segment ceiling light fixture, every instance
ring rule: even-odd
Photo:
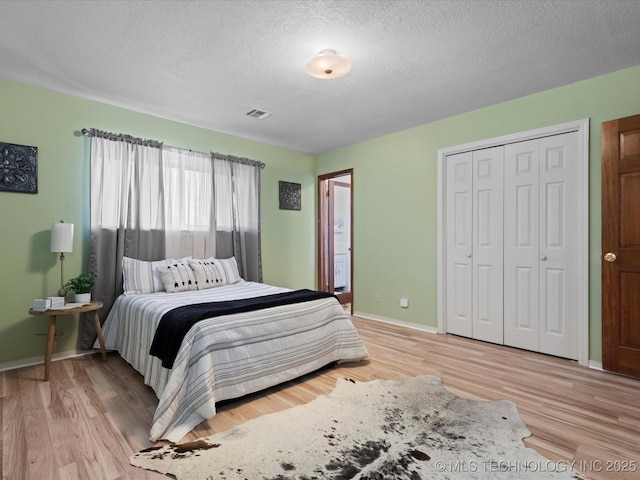
[[[307,70],[308,74],[316,78],[325,79],[333,79],[342,77],[349,73],[351,69],[351,63],[346,57],[338,55],[334,49],[322,49],[318,55],[310,60],[307,65]]]

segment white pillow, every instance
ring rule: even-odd
[[[167,259],[156,261],[143,261],[124,256],[122,260],[123,282],[124,295],[143,294],[161,292],[165,291],[164,285],[158,271],[156,269],[157,266],[166,266],[177,260],[175,259]],[[190,256],[180,259],[180,261],[187,261],[192,258]]]
[[[231,284],[236,283],[241,280],[237,264],[235,257],[231,257],[226,259],[212,259],[214,263],[222,275],[226,284]]]
[[[225,285],[225,281],[226,279],[217,267],[212,258],[207,259],[193,259],[189,260],[189,264],[194,272],[197,282],[198,289],[201,290],[212,288]]]
[[[122,260],[123,283],[124,295],[153,293],[164,291],[164,286],[158,272],[156,270],[156,266],[165,266],[175,260],[169,259],[150,262],[151,261],[142,261],[124,256]]]
[[[236,283],[242,279],[239,274],[236,258],[232,257],[225,259],[216,259],[212,257],[207,259],[191,259],[189,262],[196,275],[199,290]]]
[[[197,288],[197,281],[194,272],[187,261],[177,260],[165,266],[157,266],[156,269],[158,271],[165,289],[169,293],[173,293],[185,291],[196,290]]]

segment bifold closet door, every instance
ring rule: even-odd
[[[502,217],[503,147],[489,149],[452,155],[447,157],[446,168],[446,235],[447,241],[446,276],[447,332],[486,341],[503,343],[503,286]]]
[[[504,279],[504,344],[567,358],[577,359],[577,239],[578,183],[576,164],[578,160],[578,133],[569,133],[505,145]]]
[[[540,148],[539,139],[505,145],[504,192],[505,203],[504,216],[504,272],[505,276],[504,291],[504,340],[506,345],[534,351],[539,350],[539,267],[540,259],[539,248],[540,202],[539,198],[540,182],[539,164]]]
[[[577,278],[578,264],[578,226],[577,222],[579,181],[577,173],[578,151],[578,132],[540,138],[540,321],[540,352],[577,360],[578,352],[577,328],[578,302]]]
[[[472,258],[473,326],[471,338],[502,344],[503,342],[503,170],[504,148],[503,146],[473,151],[473,228],[472,241],[473,245]]]
[[[472,243],[473,211],[472,205],[473,187],[472,177],[473,173],[471,151],[448,156],[446,162],[446,198],[445,225],[447,246],[446,251],[446,280],[445,285],[447,318],[446,316],[447,332],[467,337],[472,337],[472,260],[473,247]]]

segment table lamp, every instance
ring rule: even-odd
[[[66,293],[64,286],[63,263],[65,259],[64,253],[73,252],[73,239],[74,225],[70,223],[65,223],[63,219],[58,223],[52,223],[51,228],[51,246],[50,251],[54,253],[60,253],[60,263],[61,267],[60,280],[60,289],[58,292],[58,296],[65,297]]]

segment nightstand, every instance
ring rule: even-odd
[[[49,376],[53,347],[55,338],[56,324],[56,320],[58,316],[89,312],[93,312],[93,316],[95,327],[99,342],[103,361],[106,361],[106,353],[102,331],[97,311],[103,307],[103,303],[99,301],[94,301],[79,307],[64,309],[52,309],[42,312],[29,310],[29,314],[39,316],[50,316],[49,327],[45,356],[45,364],[44,381],[49,381]]]

